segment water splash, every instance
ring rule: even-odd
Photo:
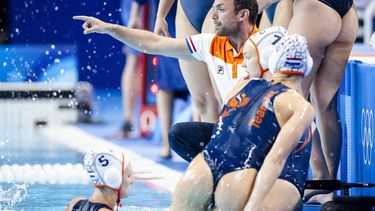
[[[9,209],[14,209],[15,205],[25,200],[28,195],[28,186],[25,184],[18,184],[12,183],[8,189],[4,191],[2,186],[0,186],[0,210]]]

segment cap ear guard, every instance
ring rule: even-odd
[[[118,169],[114,168],[109,168],[104,172],[103,179],[104,184],[109,187],[115,189],[119,189],[121,185],[122,181],[122,174]]]
[[[274,74],[277,69],[279,60],[280,60],[282,52],[280,51],[274,51],[269,57],[268,62],[269,72],[270,70],[271,74]]]
[[[275,48],[273,47],[268,47],[266,48],[262,51],[262,52],[260,56],[260,63],[262,67],[264,70],[269,69],[269,59],[271,55],[275,52]]]
[[[106,186],[116,190],[119,189],[122,183],[123,176],[123,172],[126,168],[129,162],[122,153],[113,151],[112,149],[108,151],[97,152],[91,151],[86,154],[84,162],[85,169],[86,169],[90,176],[94,185],[99,187],[102,186]]]

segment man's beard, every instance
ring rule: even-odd
[[[239,29],[238,25],[234,25],[236,26],[224,27],[219,28],[216,32],[216,35],[221,36],[230,36],[234,34],[238,33]]]

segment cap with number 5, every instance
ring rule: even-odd
[[[85,155],[84,162],[84,166],[87,172],[88,172],[93,183],[97,187],[108,187],[116,190],[120,189],[122,183],[124,171],[129,163],[129,160],[125,157],[123,153],[116,151],[112,149],[108,149],[106,150],[93,150],[89,152]]]

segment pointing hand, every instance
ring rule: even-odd
[[[87,16],[73,16],[73,19],[76,20],[80,20],[84,21],[82,27],[84,30],[83,34],[97,33],[106,34],[110,32],[110,26],[111,24],[104,22],[96,18]]]

